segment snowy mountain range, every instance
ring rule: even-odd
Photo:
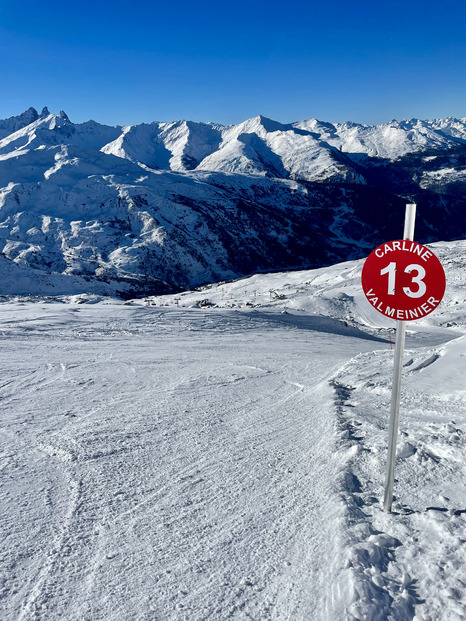
[[[69,293],[83,291],[126,296],[161,293],[261,271],[315,267],[364,256],[379,242],[401,236],[402,214],[406,200],[418,202],[417,238],[422,242],[465,237],[466,141],[466,118],[429,121],[410,120],[373,126],[352,123],[334,124],[311,120],[286,125],[260,116],[232,126],[184,121],[109,127],[92,121],[74,125],[63,111],[58,114],[32,109],[0,122],[0,272],[3,284],[0,293]]]

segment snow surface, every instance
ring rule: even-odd
[[[93,298],[96,304],[77,304],[77,298],[63,298],[67,305],[45,298],[33,303],[24,298],[4,298],[0,306],[0,336],[5,354],[1,359],[2,483],[0,494],[2,526],[0,617],[6,621],[31,620],[172,619],[383,620],[452,621],[466,618],[466,535],[466,424],[464,362],[466,356],[465,277],[466,242],[432,245],[447,273],[447,294],[439,309],[425,320],[408,323],[393,515],[383,513],[382,503],[393,353],[387,335],[391,322],[377,313],[359,292],[360,261],[312,271],[261,275],[184,294],[120,303]]]

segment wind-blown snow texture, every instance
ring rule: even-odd
[[[417,234],[420,242],[463,238],[466,233],[465,218],[466,119],[396,122],[374,127],[351,123],[333,124],[314,120],[284,125],[260,116],[230,127],[185,121],[110,127],[92,121],[74,125],[63,111],[57,115],[31,108],[19,116],[0,121],[0,271],[3,294],[41,294],[100,293],[128,297],[143,293],[159,293],[262,271],[319,266],[362,256],[381,242],[398,236],[406,199],[419,203]]]
[[[4,620],[90,621],[268,619],[302,621],[459,621],[466,617],[466,534],[466,423],[464,367],[466,356],[465,277],[466,245],[465,241],[431,246],[445,267],[448,285],[444,301],[432,315],[408,325],[393,515],[384,514],[382,504],[393,355],[386,330],[395,323],[377,313],[364,297],[360,286],[361,260],[305,272],[265,274],[196,291],[123,303],[61,304],[45,299],[32,303],[21,297],[0,303],[1,376],[0,399],[2,485],[0,495],[2,527],[0,616]]]

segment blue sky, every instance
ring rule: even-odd
[[[15,115],[32,106],[41,109],[45,104],[54,112],[64,109],[75,123],[92,118],[102,123],[119,124],[186,119],[231,124],[261,114],[284,123],[315,117],[327,121],[387,122],[394,118],[436,118],[446,116],[466,116],[466,0],[403,0],[328,0],[322,3],[311,0],[238,0],[227,2],[206,0],[169,2],[82,0],[77,2],[0,0],[0,119]]]

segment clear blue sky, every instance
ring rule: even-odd
[[[15,115],[32,106],[40,110],[46,104],[53,113],[63,109],[75,123],[92,118],[106,124],[132,124],[145,121],[186,119],[231,124],[261,114],[285,123],[314,117],[329,121],[385,122],[395,118],[436,118],[446,116],[466,116],[466,0],[321,0],[229,0],[154,1],[64,0],[0,0],[0,119]]]

